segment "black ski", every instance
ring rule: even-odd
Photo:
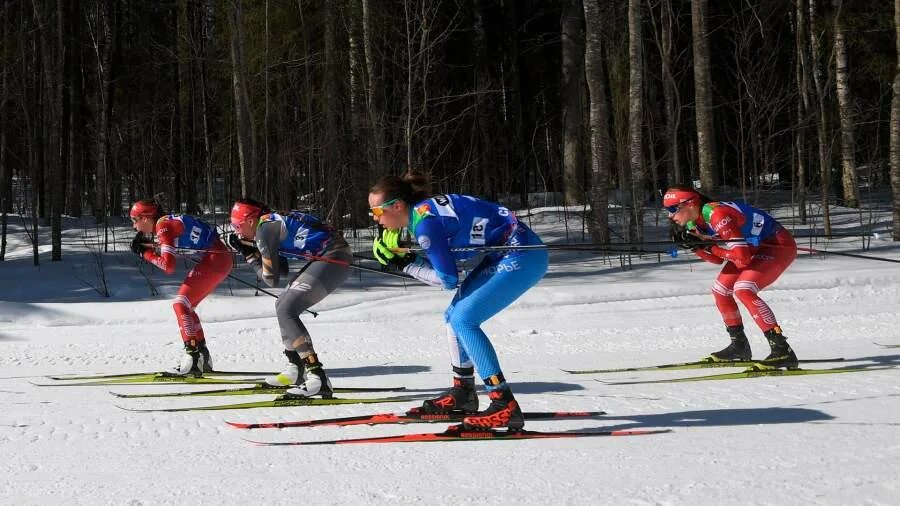
[[[631,381],[615,382],[595,380],[608,385],[624,385],[670,383],[693,382],[702,381],[744,379],[772,376],[794,376],[850,373],[893,369],[893,366],[881,366],[879,367],[857,367],[822,369],[795,369],[791,370],[777,369],[761,369],[751,368],[740,372],[708,375],[691,377],[674,378],[655,380]]]
[[[751,367],[758,362],[752,361],[718,361],[700,360],[698,361],[666,364],[651,366],[607,369],[581,370],[562,370],[571,374],[590,374],[632,372],[664,370],[684,370],[710,368],[743,367]],[[841,362],[846,359],[841,358],[799,360],[800,363],[820,363]]]
[[[176,397],[217,396],[249,395],[264,394],[282,394],[292,387],[288,386],[278,387],[269,385],[265,383],[257,383],[248,387],[229,389],[218,389],[182,392],[152,393],[145,393],[131,394],[112,392],[109,393],[120,398],[153,398]],[[334,393],[401,392],[406,390],[406,387],[336,387],[332,389]]]

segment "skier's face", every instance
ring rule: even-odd
[[[153,234],[155,230],[155,222],[153,218],[148,216],[131,217],[133,229],[138,232],[148,235]]]
[[[669,219],[680,226],[684,226],[691,221],[696,221],[699,216],[699,207],[697,206],[697,202],[692,200],[693,201],[687,201],[680,204],[674,209],[668,209],[669,215]]]
[[[232,221],[231,224],[234,231],[241,239],[252,240],[255,236],[258,219],[257,217],[247,217],[249,218],[239,221]]]
[[[380,193],[370,193],[368,197],[368,204],[370,208],[370,214],[375,222],[385,228],[394,230],[405,227],[408,223],[408,206],[402,199],[384,199],[385,195]]]

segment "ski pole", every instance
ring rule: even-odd
[[[250,283],[228,273],[227,277],[238,282],[247,286],[255,289],[272,297],[277,299],[279,296],[271,292],[256,285]],[[201,263],[200,261],[185,255],[180,255],[197,264]],[[311,314],[314,318],[318,316],[318,313],[307,309],[304,311]]]
[[[297,258],[302,258],[319,261],[324,261],[340,265],[344,265],[358,270],[382,274],[397,277],[404,279],[416,279],[404,273],[397,273],[384,271],[368,267],[342,261],[303,253],[297,253],[279,250],[279,254]],[[355,257],[370,260],[375,260],[371,258],[354,255]]]
[[[826,255],[830,254],[840,256],[845,256],[855,258],[888,262],[895,263],[900,263],[900,260],[886,258],[882,257],[863,255],[843,252],[825,251],[819,250],[814,248],[798,247],[797,250]]]

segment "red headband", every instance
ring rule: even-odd
[[[663,207],[671,207],[679,205],[690,200],[699,198],[699,194],[693,190],[669,189],[666,192],[663,198]]]
[[[132,218],[143,217],[155,217],[159,212],[159,207],[154,203],[147,203],[139,200],[138,202],[134,203],[130,211],[130,215]]]
[[[246,221],[249,218],[261,216],[263,210],[261,208],[248,203],[236,202],[231,211],[230,218],[233,223]]]

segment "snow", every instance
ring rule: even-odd
[[[609,413],[600,419],[528,422],[528,429],[543,430],[670,428],[672,433],[649,436],[563,440],[259,448],[242,440],[323,440],[439,430],[441,425],[334,427],[239,431],[222,422],[292,420],[404,410],[415,403],[164,413],[132,413],[115,407],[169,407],[263,400],[271,396],[211,397],[180,399],[116,399],[107,390],[132,393],[212,388],[207,386],[36,387],[49,374],[142,372],[173,366],[182,348],[170,303],[190,263],[185,261],[171,278],[136,259],[124,246],[101,256],[111,297],[99,296],[95,249],[73,220],[67,220],[65,261],[51,264],[48,245],[42,245],[41,266],[33,267],[30,246],[17,218],[10,231],[10,252],[0,272],[0,504],[248,504],[302,502],[306,504],[465,503],[596,504],[897,504],[900,490],[900,375],[894,368],[844,374],[662,384],[612,385],[603,382],[670,378],[730,371],[717,369],[577,375],[561,371],[648,365],[694,360],[722,347],[728,341],[709,291],[718,267],[685,257],[632,257],[633,268],[622,270],[620,259],[578,252],[552,252],[550,272],[540,284],[485,325],[524,410],[603,410]],[[347,284],[316,307],[318,318],[304,317],[320,355],[336,386],[405,386],[416,392],[437,392],[449,383],[446,339],[441,315],[451,293],[370,272],[355,272]],[[846,357],[846,364],[814,364],[810,368],[898,366],[900,350],[877,347],[873,342],[900,343],[900,269],[890,263],[845,257],[802,254],[780,280],[763,292],[800,358]],[[198,309],[218,369],[278,370],[283,360],[272,298],[232,281],[222,285]],[[546,238],[563,239],[559,214],[548,209],[532,212],[531,223]],[[900,260],[900,248],[877,239],[864,254]],[[812,244],[813,248],[858,252],[859,238]],[[768,346],[744,313],[755,357],[764,356]],[[251,280],[246,267],[233,274]],[[116,236],[130,237],[123,226]]]

